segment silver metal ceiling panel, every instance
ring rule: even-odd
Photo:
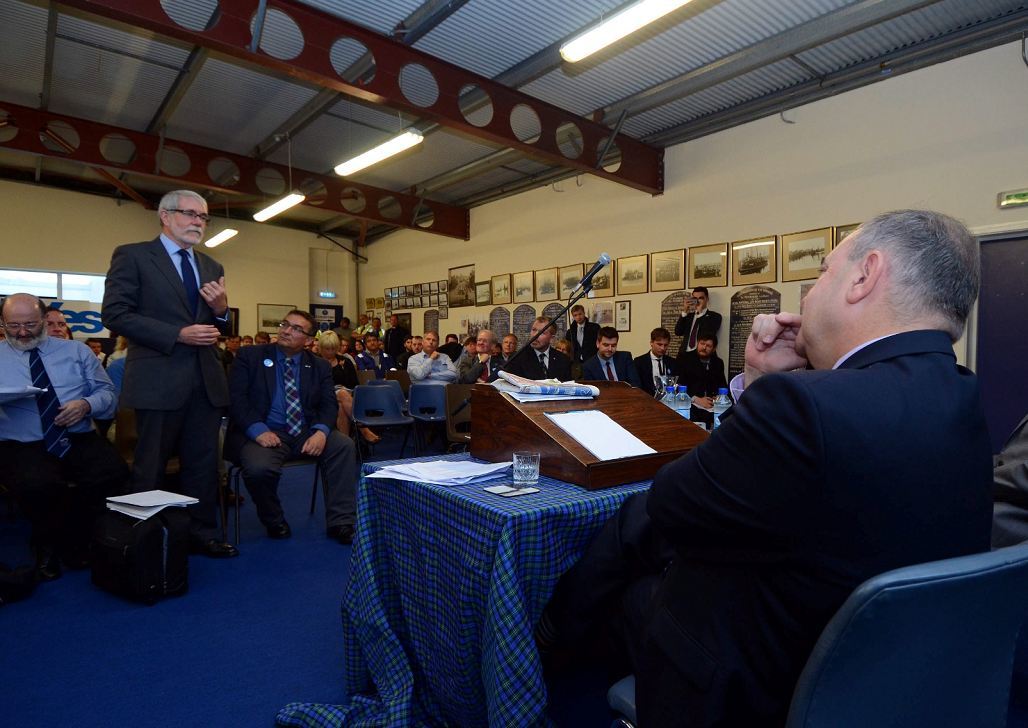
[[[414,119],[411,115],[402,113],[383,107],[375,107],[352,100],[348,98],[344,98],[330,108],[329,113],[338,117],[352,120],[356,124],[386,132],[397,132],[410,126]]]
[[[496,151],[496,147],[485,145],[448,131],[441,130],[426,137],[423,143],[391,160],[387,160],[355,175],[353,179],[362,183],[395,190],[406,189],[422,181],[470,162]]]
[[[240,154],[251,155],[254,146],[287,119],[315,95],[315,90],[284,79],[263,74],[254,69],[237,65],[212,57],[207,60],[202,70],[167,125],[167,136]]]
[[[57,26],[57,35],[71,40],[80,41],[90,46],[99,46],[113,52],[176,68],[181,67],[188,55],[188,49],[174,45],[164,40],[157,40],[153,33],[140,29],[136,32],[127,32],[121,29],[69,14],[59,14]]]
[[[322,115],[315,120],[292,138],[292,164],[296,167],[310,171],[326,174],[332,173],[334,166],[388,138],[381,131],[359,124],[340,119],[334,116]],[[289,155],[288,145],[282,145],[269,156],[270,160],[284,165],[288,163]]]
[[[343,19],[372,29],[388,36],[396,25],[422,5],[422,0],[388,0],[388,2],[377,0],[370,2],[366,0],[299,0],[302,4],[325,11]]]
[[[627,119],[623,128],[629,135],[642,137],[673,126],[713,113],[727,109],[733,106],[791,86],[812,78],[801,67],[786,59],[714,87]]]
[[[694,16],[585,70],[572,74],[564,67],[536,80],[524,88],[525,92],[583,115],[669,79],[673,78],[845,5],[849,0],[725,0]]]
[[[415,47],[484,76],[493,77],[524,60],[540,50],[578,31],[621,4],[624,0],[579,0],[575,2],[554,2],[550,0],[519,0],[515,3],[505,0],[472,0],[430,33],[416,43]]]
[[[529,158],[525,158],[503,165],[503,166],[525,175],[533,175],[547,170],[552,169],[552,165],[542,163]]]
[[[526,175],[501,167],[488,171],[473,178],[446,188],[436,194],[439,198],[449,202],[455,202],[484,191],[499,187],[503,185],[517,182],[524,179]]]
[[[21,105],[35,107],[39,105],[44,76],[47,17],[47,9],[15,0],[0,0],[0,72],[0,99]]]

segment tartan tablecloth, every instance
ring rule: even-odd
[[[341,607],[345,646],[344,685],[349,705],[293,703],[280,710],[277,721],[283,726],[396,726],[435,725],[520,727],[545,724],[546,689],[532,631],[560,575],[578,559],[591,537],[629,495],[648,488],[647,482],[594,491],[541,476],[538,494],[507,498],[483,492],[483,486],[509,482],[509,474],[484,484],[445,487],[390,479],[361,479],[358,495],[358,535],[351,554],[350,575]],[[364,464],[365,474],[397,461]],[[471,459],[466,453],[444,459]]]

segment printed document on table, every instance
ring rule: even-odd
[[[367,478],[388,478],[441,485],[461,485],[483,481],[498,477],[513,464],[509,461],[500,463],[479,463],[463,461],[439,461],[408,462],[387,466],[365,476]]]
[[[545,413],[553,422],[601,460],[609,460],[655,453],[655,450],[647,445],[603,412],[596,410],[583,410],[559,413]]]

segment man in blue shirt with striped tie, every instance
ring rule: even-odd
[[[32,524],[32,543],[36,554],[37,574],[41,580],[57,579],[61,574],[60,558],[72,569],[88,566],[88,545],[94,518],[103,511],[106,496],[123,493],[128,475],[127,467],[113,447],[93,430],[92,418],[113,419],[117,399],[112,383],[92,351],[81,342],[48,337],[45,306],[33,294],[17,293],[6,298],[1,309],[5,340],[0,343],[0,458],[9,466],[3,478]]]

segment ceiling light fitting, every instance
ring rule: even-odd
[[[298,192],[294,191],[263,209],[253,215],[253,219],[258,222],[263,222],[297,205],[305,200],[306,196]]]
[[[237,235],[239,231],[233,228],[226,228],[209,239],[205,242],[205,246],[209,248],[213,248]]]
[[[422,134],[416,131],[408,130],[374,148],[336,166],[334,171],[341,176],[348,176],[408,149],[422,142],[424,138]]]
[[[687,4],[691,0],[642,0],[611,16],[597,25],[572,39],[560,47],[560,55],[567,61],[573,63],[579,61]]]

